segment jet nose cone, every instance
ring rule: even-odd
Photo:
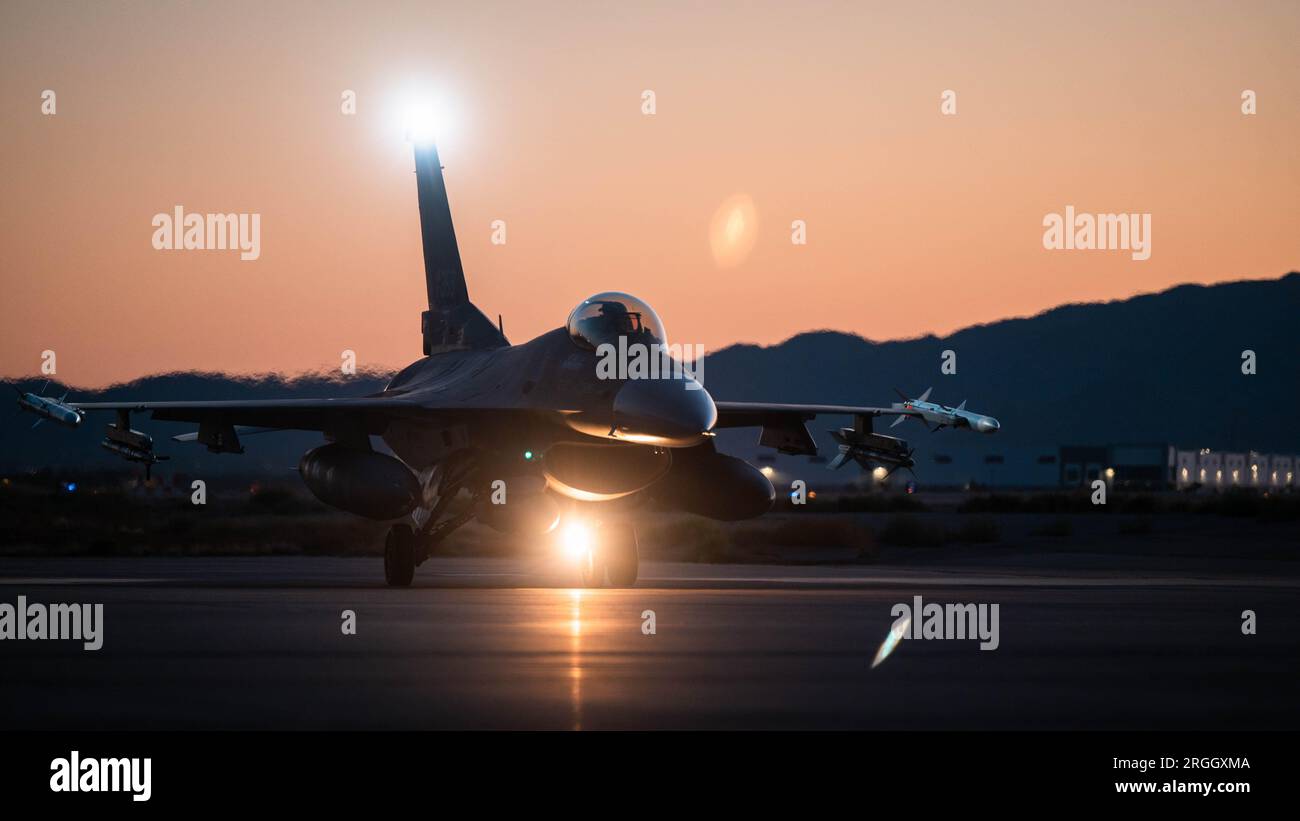
[[[717,421],[717,409],[709,393],[695,379],[687,378],[630,380],[615,395],[613,407],[615,437],[629,441],[673,447],[687,447],[701,442]]]
[[[1000,425],[998,421],[991,417],[982,417],[978,424],[980,431],[986,433],[991,433],[996,432],[1000,429]]]

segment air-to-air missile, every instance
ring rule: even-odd
[[[912,399],[896,389],[903,401],[899,403],[893,403],[893,408],[904,412],[890,427],[896,426],[910,416],[926,423],[935,425],[935,431],[944,427],[967,428],[980,433],[994,433],[1000,429],[1000,423],[993,417],[967,410],[964,399],[956,408],[927,401],[932,389],[927,389],[919,398]]]
[[[146,462],[152,462],[158,460],[153,451],[153,442],[152,437],[139,431],[127,430],[121,430],[111,425],[106,430],[107,436],[101,443],[102,447],[120,456],[129,461]]]
[[[856,462],[866,470],[879,466],[888,468],[887,476],[900,467],[910,469],[916,464],[913,458],[914,450],[903,440],[854,427],[828,431],[838,445],[838,454],[827,467],[832,470],[840,468],[850,460]]]
[[[146,478],[150,477],[152,465],[169,457],[155,454],[153,439],[149,434],[129,429],[129,415],[125,412],[119,412],[119,419],[117,425],[111,424],[106,427],[106,438],[101,441],[101,447],[128,461],[144,464],[146,471]]]
[[[18,391],[17,403],[20,409],[40,417],[32,427],[39,425],[41,421],[48,419],[64,426],[73,427],[79,426],[82,420],[82,412],[64,403],[67,394],[58,399],[41,396],[35,393]]]

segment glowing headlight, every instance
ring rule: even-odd
[[[582,521],[573,521],[565,524],[560,532],[560,547],[566,557],[575,560],[579,560],[585,557],[592,548],[593,540],[591,529]]]

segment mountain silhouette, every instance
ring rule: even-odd
[[[946,336],[876,343],[854,335],[828,331],[801,334],[773,347],[732,346],[705,358],[704,382],[714,397],[735,400],[881,405],[897,400],[895,387],[914,397],[933,385],[931,400],[954,405],[967,398],[969,408],[999,418],[998,446],[1158,442],[1219,449],[1300,452],[1300,356],[1300,272],[1277,279],[1235,282],[1210,286],[1188,285],[1124,300],[1062,306],[1029,318],[1011,319],[967,328]],[[944,375],[940,369],[944,350],[956,354],[956,374]],[[1243,374],[1243,351],[1255,353],[1256,374]],[[811,427],[825,453],[827,444],[820,418]],[[908,424],[896,429],[915,439],[918,428]]]

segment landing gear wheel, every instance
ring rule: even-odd
[[[579,561],[579,571],[581,584],[585,587],[604,587],[606,575],[606,565],[603,551],[597,547],[590,547]]]
[[[399,524],[391,526],[386,539],[384,561],[384,572],[387,585],[393,587],[402,587],[409,586],[413,580],[415,569],[415,549],[416,537],[410,526],[403,524]]]
[[[607,571],[610,584],[615,587],[633,587],[637,579],[639,566],[638,547],[635,531],[631,524],[612,524],[605,528],[607,541],[606,545]]]

